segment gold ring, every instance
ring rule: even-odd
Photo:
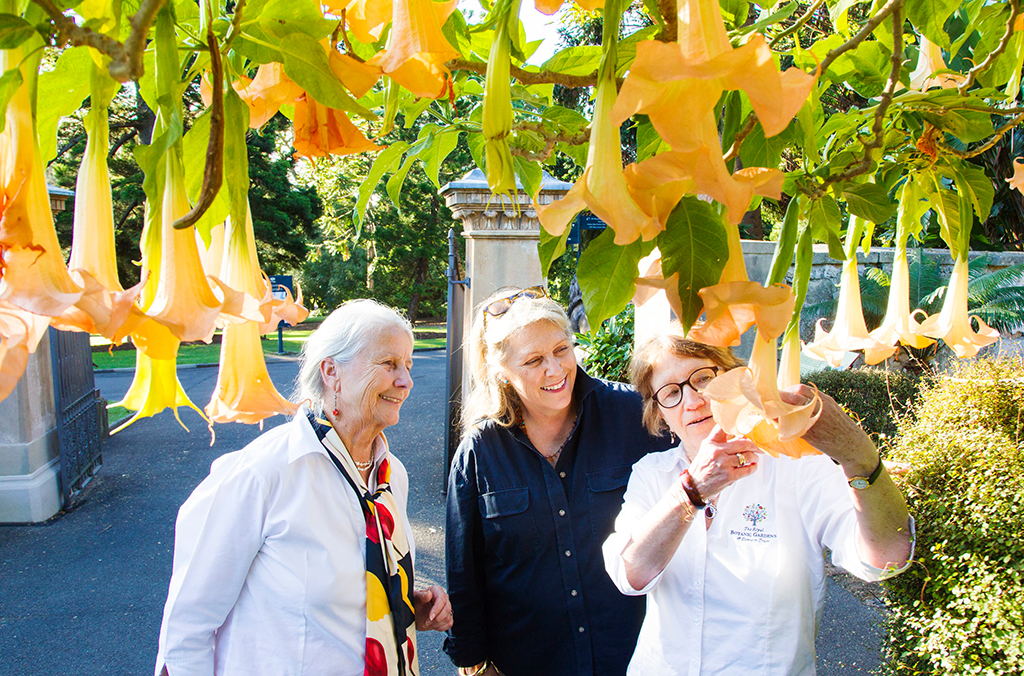
[[[744,467],[746,464],[746,459],[744,454],[742,453],[737,453],[736,455],[739,461],[738,467]]]

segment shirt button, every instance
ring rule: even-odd
[[[581,625],[578,629],[578,632],[582,634],[583,633],[585,632],[585,628],[582,626]]]
[[[560,478],[564,478],[563,479],[566,477],[566,473],[563,471],[559,473]]]
[[[700,623],[700,619],[698,618],[694,618],[694,623],[695,625],[699,625]]]
[[[578,594],[577,590],[574,589],[570,592],[573,597],[577,596]]]
[[[694,579],[693,581],[693,585],[694,587],[698,587],[701,585],[701,581],[698,579]]]
[[[566,550],[565,552],[565,556],[567,557],[571,557],[571,552],[570,550]]]
[[[564,517],[566,514],[565,510],[559,510],[558,512],[559,516],[560,516]]]

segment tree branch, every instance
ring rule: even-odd
[[[872,129],[873,138],[868,142],[861,140],[864,152],[863,157],[855,164],[848,166],[844,171],[830,176],[819,186],[812,187],[810,191],[812,198],[821,197],[829,185],[850,179],[865,173],[870,169],[872,162],[872,153],[883,145],[884,137],[884,118],[893,98],[897,86],[902,65],[902,50],[894,48],[890,57],[891,67],[890,74],[875,111]],[[903,31],[902,0],[892,0],[890,13],[893,17],[893,45],[903,45]]]
[[[980,155],[996,145],[1004,134],[1014,127],[1024,122],[1024,113],[1021,113],[995,131],[993,137],[987,142],[981,146],[971,151],[966,152],[957,150],[948,145],[939,138],[937,144],[942,150],[959,158],[964,159],[969,159]]]
[[[542,151],[534,152],[521,148],[514,147],[510,149],[513,155],[525,158],[529,160],[542,162],[548,159],[557,143],[564,143],[570,145],[582,145],[588,142],[590,137],[589,127],[577,133],[571,133],[563,131],[557,133],[553,133],[543,127],[542,123],[521,122],[513,126],[513,131],[529,131],[542,137],[546,143]]]
[[[210,125],[210,136],[207,149],[204,176],[200,196],[191,210],[173,223],[173,229],[184,229],[195,225],[211,206],[223,182],[224,118],[223,70],[220,50],[211,24],[207,28],[207,42],[211,59],[212,99]]]
[[[241,32],[240,25],[242,20],[243,12],[246,4],[246,0],[237,0],[233,10],[232,20],[224,41],[221,46],[221,52],[226,55],[230,49],[235,37]]]
[[[138,133],[138,129],[131,127],[128,132],[122,135],[110,148],[108,152],[108,159],[113,157],[116,153],[124,144]]]
[[[746,137],[749,135],[757,123],[758,119],[755,113],[750,113],[747,121],[743,128],[735,135],[733,143],[723,157],[723,160],[727,162],[737,157],[741,146]]]
[[[999,44],[996,49],[989,53],[983,61],[972,68],[968,72],[966,78],[958,87],[958,91],[961,96],[965,96],[968,90],[973,83],[977,75],[992,65],[996,58],[1005,51],[1015,29],[1014,25],[1017,17],[1020,13],[1020,7],[1019,0],[1010,0],[1011,13],[1007,25],[1006,30]]]
[[[902,5],[903,0],[890,0],[881,10],[868,20],[859,32],[848,41],[828,53],[819,66],[819,72],[824,73],[827,69],[838,57],[856,47],[862,42],[891,14]]]
[[[806,13],[799,17],[793,25],[782,32],[774,38],[769,44],[769,49],[774,49],[781,41],[799,31],[820,7],[824,2],[824,0],[815,0]]]
[[[572,88],[596,86],[597,82],[597,71],[589,75],[583,76],[574,76],[547,70],[536,72],[530,72],[512,65],[510,74],[521,83],[525,85],[548,84],[558,84],[565,87]],[[446,66],[451,70],[462,70],[486,76],[487,63],[478,62],[461,59],[454,59],[447,62]]]
[[[663,42],[676,42],[678,33],[677,5],[675,0],[658,0],[658,7],[663,23],[658,39]]]

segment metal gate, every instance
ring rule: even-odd
[[[465,306],[470,279],[462,277],[456,245],[455,229],[449,229],[448,234],[449,249],[447,311],[446,352],[447,363],[446,390],[448,397],[446,422],[447,438],[442,491],[446,493],[448,472],[461,437],[462,386],[463,378],[463,347]]]
[[[72,499],[97,472],[101,464],[101,435],[98,404],[99,394],[95,387],[91,348],[88,333],[55,330],[49,329],[54,389],[55,407],[61,471],[61,489],[63,504],[66,508]]]

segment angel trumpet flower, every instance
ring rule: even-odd
[[[500,18],[489,53],[482,113],[482,130],[485,141],[485,158],[488,184],[492,193],[508,195],[516,191],[516,177],[509,144],[514,118],[511,97],[510,77],[511,57],[511,29],[518,24],[520,0],[513,0],[506,14]]]
[[[256,129],[260,128],[275,115],[283,104],[289,103],[303,94],[303,89],[286,75],[282,63],[271,62],[261,65],[252,81],[244,84],[238,82],[234,83],[235,88],[250,110],[249,127]]]
[[[820,453],[800,437],[817,421],[819,397],[801,405],[788,404],[782,400],[778,387],[776,342],[778,334],[765,333],[759,328],[747,368],[734,369],[717,377],[704,392],[711,401],[712,413],[716,422],[730,435],[747,437],[760,448],[775,457],[787,455],[795,458]]]
[[[257,323],[245,322],[226,326],[223,331],[218,380],[212,397],[205,409],[211,424],[219,422],[239,422],[253,424],[275,414],[292,415],[298,408],[277,391],[267,371]],[[236,224],[229,220],[225,237],[226,243],[221,271],[227,284],[252,296],[262,295],[266,288],[258,267],[252,222],[247,210],[246,223]]]
[[[344,10],[347,27],[360,42],[372,44],[378,41],[383,33],[383,30],[392,19],[393,7],[393,0],[327,0],[321,4],[331,13],[339,17]]]
[[[563,4],[563,0],[535,0],[535,9],[541,13],[550,16],[556,14]],[[604,6],[604,0],[576,0],[576,4],[584,10],[588,12],[592,12]]]
[[[438,2],[431,0],[393,0],[393,17],[387,45],[384,51],[374,56],[368,63],[379,68],[402,86],[419,97],[436,99],[444,95],[450,85],[450,72],[444,64],[448,61],[460,57],[460,52],[451,46],[442,32],[442,27],[457,5],[457,0]]]
[[[137,412],[110,433],[117,433],[142,418],[152,416],[170,407],[179,423],[188,431],[177,410],[181,406],[188,406],[205,418],[202,412],[191,402],[177,378],[175,359],[153,359],[140,349],[137,353],[135,375],[132,383],[124,398],[120,401],[110,405],[110,407],[119,406]]]
[[[71,278],[65,265],[53,222],[42,162],[39,153],[33,121],[30,91],[39,59],[38,55],[22,59],[22,49],[0,50],[0,68],[6,71],[13,69],[25,80],[16,89],[6,109],[6,123],[0,138],[0,204],[3,212],[0,221],[0,299],[24,310],[51,317],[59,315],[80,299],[83,289]]]
[[[907,258],[907,245],[909,237],[914,229],[921,230],[920,217],[927,206],[919,201],[916,186],[912,180],[907,180],[900,194],[895,252],[886,314],[880,326],[871,332],[870,336],[886,348],[901,344],[920,349],[929,345],[934,341],[921,334],[920,325],[910,310],[909,301],[910,283],[909,266]],[[865,353],[866,361],[870,364],[879,361],[871,349]]]
[[[771,137],[783,131],[804,103],[817,78],[794,67],[779,73],[763,36],[755,33],[745,45],[735,49],[730,45],[717,0],[681,0],[678,4],[678,40],[674,44],[651,41],[639,43],[637,55],[611,115],[613,123],[620,123],[636,113],[647,114],[658,133],[675,150],[693,150],[693,130],[699,130],[705,117],[711,113],[725,90],[742,90],[746,92],[767,137]]]
[[[939,314],[931,316],[921,323],[919,330],[924,335],[943,340],[961,358],[975,356],[980,349],[998,340],[1000,336],[998,331],[988,326],[979,317],[969,314],[968,308],[969,265],[966,256],[958,256],[955,260],[953,270],[942,308]],[[972,320],[977,322],[979,326],[978,332],[973,329]]]
[[[615,71],[620,10],[619,0],[609,0],[606,6],[604,28],[604,49],[595,96],[595,110],[591,126],[591,136],[587,162],[583,174],[563,198],[545,206],[534,204],[535,210],[544,229],[552,235],[561,235],[572,219],[580,211],[587,207],[599,218],[615,231],[614,244],[625,245],[640,239],[651,240],[664,229],[660,221],[640,208],[631,195],[622,172],[621,147],[618,125],[610,121],[609,116],[615,103],[616,91]]]
[[[919,47],[919,55],[916,68],[910,76],[910,88],[916,90],[925,91],[933,87],[939,87],[943,89],[957,87],[966,79],[965,75],[957,73],[948,73],[933,75],[938,71],[947,69],[940,47],[921,35]]]
[[[143,288],[141,283],[125,292],[119,280],[116,262],[111,184],[107,160],[109,145],[108,107],[110,98],[119,86],[102,68],[93,63],[91,95],[92,106],[84,121],[88,139],[76,182],[72,248],[68,264],[72,278],[85,289],[82,298],[53,323],[57,328],[74,329],[102,335],[115,343],[120,342],[145,318],[133,303]]]
[[[1012,189],[1016,189],[1024,194],[1024,159],[1020,158],[1014,158],[1014,173],[1011,178],[1005,179]]]
[[[869,334],[863,317],[858,274],[857,245],[863,235],[865,224],[859,217],[852,216],[847,234],[846,249],[846,259],[843,264],[837,313],[831,332],[826,332],[822,327],[823,319],[819,320],[813,342],[805,346],[804,351],[813,358],[824,361],[835,368],[839,367],[845,354],[851,351],[864,350],[867,363],[877,363],[894,354],[897,348],[881,343]]]
[[[307,94],[295,100],[294,127],[294,139],[293,144],[296,156],[307,157],[325,157],[329,155],[344,155],[381,150],[383,146],[378,146],[366,138],[363,134],[349,119],[344,111],[329,108],[317,102]]]
[[[49,318],[26,311],[4,302],[0,301],[0,401],[6,398],[14,389],[25,370],[29,355],[35,352],[37,346],[48,325]]]
[[[723,218],[729,248],[729,257],[718,284],[701,289],[698,293],[704,303],[706,319],[703,325],[691,331],[690,335],[693,340],[716,346],[734,346],[740,344],[742,335],[755,323],[776,335],[781,335],[792,311],[793,295],[788,286],[779,284],[766,288],[755,282],[749,281],[744,261],[738,226]]]

